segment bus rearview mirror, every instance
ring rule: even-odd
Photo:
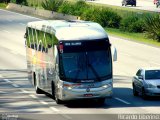
[[[117,61],[117,49],[113,46],[111,46],[111,50],[113,61]]]

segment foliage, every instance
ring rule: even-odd
[[[120,28],[122,31],[135,32],[140,32],[140,33],[144,31],[144,19],[143,21],[142,16],[138,15],[129,15],[131,16],[127,16],[121,20]]]
[[[0,0],[0,3],[9,3],[11,1],[9,0]]]
[[[28,4],[27,0],[11,0],[10,2],[18,4],[24,5],[28,6]]]
[[[160,15],[150,15],[146,16],[145,20],[145,24],[146,34],[147,36],[153,39],[157,39],[160,43]]]
[[[108,9],[101,7],[103,8],[99,8],[97,7],[93,6],[89,8],[85,11],[84,12],[81,17],[81,18],[85,20],[89,20],[92,21],[97,22],[103,26],[103,27],[107,27],[105,26],[115,28],[119,28],[119,24],[120,24],[121,17],[114,12]]]
[[[58,12],[64,13],[65,14],[69,14],[79,16],[81,16],[85,10],[87,10],[89,6],[87,5],[85,1],[78,1],[75,3],[67,1],[65,1],[59,8]]]
[[[46,0],[42,2],[42,7],[47,10],[56,11],[58,11],[59,6],[61,6],[63,4],[64,0]]]

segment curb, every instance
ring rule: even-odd
[[[15,10],[13,11],[21,12],[26,14],[37,15],[41,17],[44,17],[50,19],[56,19],[71,20],[76,20],[80,18],[77,16],[68,15],[60,13],[59,13],[52,11],[40,9],[35,8],[22,5],[15,4],[13,3],[9,3],[7,7],[5,7],[9,10]]]

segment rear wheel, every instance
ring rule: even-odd
[[[37,82],[37,78],[35,72],[33,72],[33,78],[35,89],[36,93],[39,94],[43,94],[43,92],[38,86]]]

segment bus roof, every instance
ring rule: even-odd
[[[108,36],[106,32],[98,23],[87,21],[76,20],[76,21],[57,20],[56,20],[46,20],[42,21],[39,21],[29,22],[27,26],[28,27],[36,29],[47,32],[54,34],[55,34],[58,40],[86,40],[101,39],[108,38]]]

